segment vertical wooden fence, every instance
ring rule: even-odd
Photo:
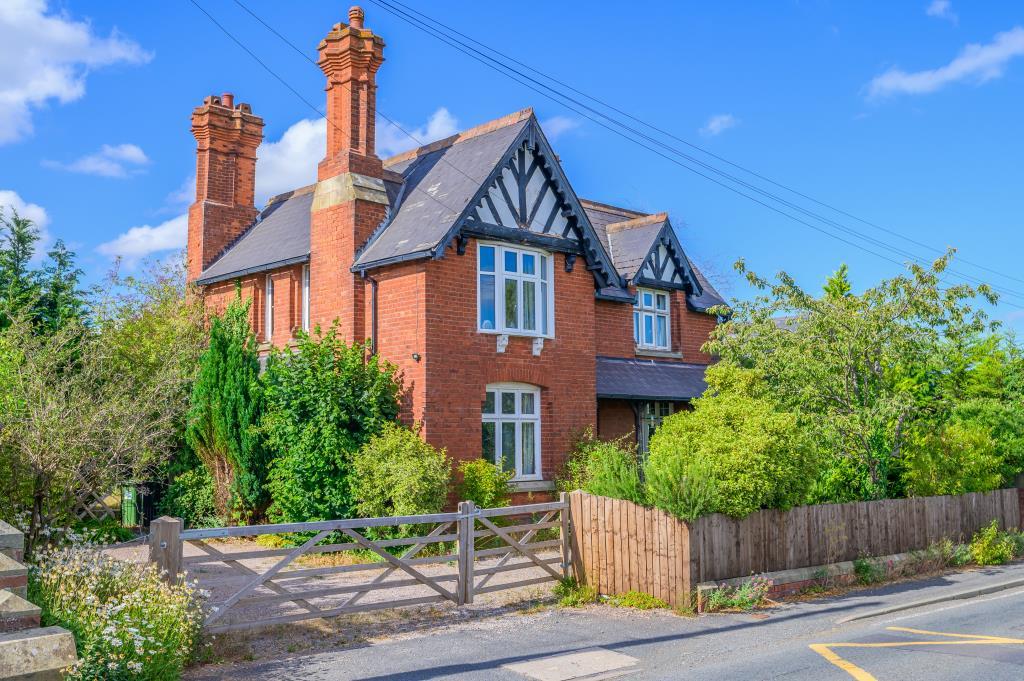
[[[206,632],[213,633],[365,611],[449,601],[459,605],[472,603],[476,595],[554,581],[566,576],[570,567],[568,494],[559,501],[501,508],[479,509],[471,502],[461,502],[456,513],[206,529],[183,530],[181,519],[159,518],[150,527],[150,558],[172,579],[184,571],[199,580],[200,586],[213,591],[205,622]],[[281,549],[219,544],[211,540],[297,533],[304,540],[298,547]],[[377,556],[377,562],[302,565],[297,558],[360,550]],[[376,529],[415,526],[417,536],[375,540]]]
[[[1019,527],[1022,519],[1018,490],[1012,489],[985,493],[798,507],[787,511],[765,510],[737,520],[716,513],[687,524],[659,510],[640,507],[627,501],[598,497],[578,491],[572,493],[569,500],[573,522],[573,554],[575,574],[604,594],[643,591],[677,606],[689,602],[689,595],[697,584],[782,570],[817,566],[869,556],[882,556],[924,549],[941,539],[964,541],[995,518],[1002,528]]]

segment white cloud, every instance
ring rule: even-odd
[[[0,4],[0,144],[14,142],[33,132],[32,110],[54,99],[63,104],[79,99],[85,94],[86,78],[91,70],[118,63],[144,63],[152,57],[138,45],[114,31],[106,38],[97,36],[87,22],[72,20],[65,11],[48,14],[45,0],[3,0]]]
[[[970,81],[980,84],[1001,77],[1008,63],[1016,57],[1024,56],[1024,28],[1018,26],[1008,31],[997,34],[991,42],[983,45],[969,43],[950,63],[935,69],[909,73],[897,68],[892,68],[872,80],[867,87],[868,96],[874,98],[897,94],[924,94],[934,92],[947,85],[962,81]]]
[[[958,24],[958,16],[953,10],[951,0],[933,0],[926,9],[926,15],[948,21],[955,25]]]
[[[154,253],[184,248],[186,243],[188,218],[187,214],[181,214],[156,226],[144,225],[133,227],[112,240],[97,246],[96,251],[111,258],[121,257],[127,266],[131,267],[140,260]]]
[[[541,126],[550,141],[554,141],[565,134],[580,127],[580,121],[570,117],[559,115],[555,115],[541,122]]]
[[[22,199],[19,194],[11,190],[0,190],[0,213],[7,217],[11,217],[11,210],[15,211],[21,217],[30,219],[38,229],[40,238],[36,245],[36,252],[33,259],[37,260],[41,259],[44,253],[49,247],[51,240],[47,227],[50,221],[47,211],[40,205],[28,202]]]
[[[68,163],[44,160],[43,165],[47,167],[96,176],[116,178],[124,178],[142,171],[140,167],[148,164],[149,160],[141,148],[133,144],[121,144],[119,145],[103,145],[99,151],[85,156]]]
[[[725,131],[738,125],[740,122],[733,114],[718,114],[709,118],[707,122],[699,131],[702,136],[715,136]]]
[[[302,119],[288,128],[277,142],[265,142],[259,147],[256,178],[256,203],[261,206],[269,197],[316,182],[317,165],[324,155],[326,147],[326,119]],[[443,107],[435,111],[424,125],[414,128],[400,124],[403,128],[424,144],[449,136],[457,132],[457,120]],[[376,147],[378,155],[384,158],[418,146],[410,137],[390,123],[379,119],[376,128]]]
[[[184,180],[179,187],[167,195],[165,202],[170,205],[175,206],[187,205],[193,202],[195,198],[196,175],[192,174]]]
[[[442,107],[434,112],[425,124],[414,128],[399,122],[400,129],[388,121],[378,120],[376,128],[376,147],[378,155],[382,158],[386,158],[431,142],[454,135],[459,130],[457,121],[446,108]]]

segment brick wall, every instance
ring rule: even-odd
[[[714,360],[711,356],[699,351],[716,325],[716,317],[691,310],[687,307],[685,293],[674,290],[670,296],[671,351],[682,354],[682,358],[658,357],[658,361],[678,361],[701,364],[709,364]],[[597,300],[594,307],[594,324],[596,332],[597,355],[613,357],[638,357],[633,339],[633,306],[629,304]],[[635,294],[636,288],[630,287],[631,292]]]
[[[626,400],[603,400],[598,401],[597,425],[599,438],[607,440],[629,436],[635,439],[636,435],[636,416],[632,405]]]
[[[426,266],[425,349],[423,360],[426,380],[423,415],[424,435],[429,443],[446,447],[455,460],[474,459],[481,454],[481,405],[487,384],[503,382],[521,382],[541,387],[541,467],[544,479],[551,479],[560,470],[577,432],[596,422],[595,379],[594,287],[592,274],[578,261],[572,273],[564,272],[564,255],[554,255],[555,339],[546,339],[540,357],[531,355],[532,338],[512,337],[504,353],[496,352],[496,335],[477,333],[476,244],[472,239],[463,257],[450,252],[443,259],[431,262]]]

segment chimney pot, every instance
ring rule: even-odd
[[[224,93],[221,97],[221,102],[222,106],[232,109],[234,108],[233,98],[233,94],[229,93]]]
[[[364,27],[364,12],[362,8],[358,6],[352,6],[349,10],[348,14],[349,18],[350,26],[354,28],[361,29]]]

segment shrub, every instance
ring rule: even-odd
[[[160,514],[182,518],[187,527],[217,527],[224,524],[223,519],[218,516],[214,501],[215,492],[213,479],[206,468],[202,465],[184,472],[175,477],[162,498],[159,508]]]
[[[859,557],[853,561],[854,573],[859,583],[863,585],[870,585],[884,580],[886,576],[885,568],[880,564],[869,557]]]
[[[705,469],[715,488],[710,511],[721,512],[734,517],[742,517],[762,508],[787,509],[803,500],[816,474],[815,456],[794,414],[779,410],[759,374],[750,370],[719,364],[707,371],[709,393],[694,401],[694,410],[679,412],[666,418],[651,440],[648,468],[665,473],[669,492],[673,491],[672,482],[688,470],[693,475],[701,474],[703,469],[688,467],[695,462]]]
[[[591,586],[579,584],[574,577],[565,577],[556,584],[554,588],[554,594],[559,600],[559,605],[566,607],[579,607],[596,602],[598,595],[595,589]]]
[[[588,428],[577,442],[566,466],[569,481],[590,494],[628,500],[640,504],[644,503],[643,485],[640,476],[636,447],[625,438],[613,441],[603,441],[597,438],[592,428]]]
[[[458,466],[460,480],[457,486],[457,495],[460,500],[467,501],[473,501],[479,508],[492,508],[508,506],[510,502],[509,482],[514,475],[514,471],[503,471],[491,462],[483,459],[475,459],[461,462]]]
[[[667,603],[662,600],[643,592],[635,591],[631,591],[613,596],[608,599],[609,606],[631,608],[640,610],[663,609],[670,607]]]
[[[371,438],[354,456],[352,471],[352,493],[356,503],[356,510],[361,517],[383,517],[438,513],[442,510],[446,501],[451,475],[451,464],[444,450],[438,450],[422,440],[417,431],[392,423],[386,423],[378,435]],[[399,528],[378,528],[392,531],[385,534],[410,536],[411,525]]]
[[[244,521],[263,512],[267,503],[265,485],[269,462],[269,456],[257,428],[264,410],[264,401],[259,384],[259,363],[256,340],[249,323],[251,300],[241,301],[240,289],[222,316],[213,317],[210,328],[209,346],[200,359],[199,374],[193,387],[185,435],[187,443],[203,462],[212,476],[214,487],[214,502],[219,516],[226,518],[233,515]]]
[[[163,581],[154,566],[120,561],[104,554],[95,548],[78,546],[41,553],[30,572],[29,598],[41,607],[43,626],[58,625],[67,628],[75,635],[79,662],[65,678],[84,681],[135,679],[170,681],[178,679],[197,642],[202,622],[202,612],[197,594],[193,587],[184,583],[169,585]]]
[[[100,520],[90,518],[75,523],[71,529],[75,533],[83,536],[91,543],[106,545],[127,542],[135,537],[134,532],[130,529],[122,526],[118,520],[107,518]]]
[[[401,388],[394,366],[375,357],[367,357],[366,348],[360,344],[346,344],[332,327],[313,337],[301,333],[294,348],[276,350],[270,357],[264,379],[267,408],[262,427],[270,447],[276,454],[269,480],[272,502],[269,514],[275,521],[292,522],[324,520],[351,517],[355,509],[349,480],[353,454],[387,423],[395,421],[399,411],[398,398]]]
[[[953,423],[912,440],[906,455],[906,469],[903,476],[908,494],[915,496],[957,495],[973,492],[989,491],[998,488],[1003,480],[1003,463],[996,450],[996,443],[991,436],[989,428],[981,423]]]
[[[692,521],[715,510],[717,506],[717,486],[710,463],[701,459],[687,460],[681,457],[651,457],[645,467],[646,497],[651,504],[686,521]]]
[[[733,587],[723,584],[717,589],[712,590],[707,596],[705,610],[712,612],[730,609],[750,610],[765,604],[767,600],[767,595],[773,583],[765,577],[757,576],[745,581],[739,587]]]
[[[998,531],[998,521],[994,520],[990,524],[974,535],[970,544],[970,554],[975,563],[982,566],[1003,564],[1013,559],[1016,546],[1014,541],[1005,533]]]

